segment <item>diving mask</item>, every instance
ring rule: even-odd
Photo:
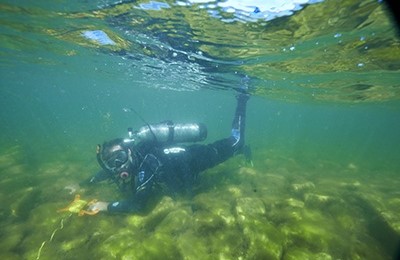
[[[113,173],[115,173],[119,172],[123,169],[127,169],[130,161],[131,161],[131,152],[128,148],[124,149],[121,145],[117,145],[107,150],[109,151],[104,151],[100,145],[98,145],[97,150],[97,157],[98,161],[102,168]]]

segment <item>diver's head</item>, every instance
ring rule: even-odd
[[[134,155],[132,151],[124,141],[125,140],[119,138],[104,143],[102,146],[98,145],[97,150],[97,159],[100,165],[105,171],[109,173],[114,180],[121,180],[123,181],[129,179],[132,171],[133,171],[136,164],[136,160]]]

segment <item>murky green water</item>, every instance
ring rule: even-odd
[[[1,54],[0,97],[0,259],[366,259],[392,259],[399,245],[400,231],[400,159],[400,84],[400,59],[399,38],[384,5],[378,1],[325,1],[299,7],[293,15],[260,19],[268,13],[260,5],[261,13],[229,9],[220,1],[102,1],[41,1],[27,2],[3,1],[0,5]],[[114,200],[122,197],[116,187],[106,183],[93,187],[78,187],[78,183],[99,169],[95,156],[96,144],[115,137],[125,136],[127,127],[139,128],[143,123],[131,108],[151,123],[169,119],[181,122],[205,122],[209,132],[206,143],[228,136],[235,104],[235,91],[243,82],[244,74],[251,78],[248,83],[252,95],[248,107],[246,138],[252,149],[253,165],[246,164],[241,155],[201,174],[192,198],[184,196],[162,198],[154,203],[154,209],[142,215],[101,215],[80,217],[74,213],[56,211],[67,206],[77,193],[84,199]],[[84,33],[100,30],[109,38],[108,44],[88,39]]]

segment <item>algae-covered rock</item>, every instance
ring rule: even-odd
[[[72,237],[69,237],[69,239],[62,242],[60,248],[61,250],[65,252],[80,248],[81,248],[84,246],[88,239],[88,235],[90,234],[76,234]]]
[[[332,256],[327,253],[322,252],[318,253],[315,253],[311,252],[305,248],[292,248],[294,249],[289,249],[285,254],[285,258],[283,259],[290,260],[296,260],[300,259],[305,260],[329,260],[333,259]]]
[[[304,202],[293,198],[289,198],[287,199],[279,200],[272,204],[267,211],[268,219],[272,221],[275,225],[287,224],[292,222],[296,222],[302,219],[303,212],[304,208]]]
[[[51,230],[60,225],[60,221],[67,218],[72,213],[64,212],[60,213],[56,211],[63,206],[58,203],[45,203],[34,208],[31,213],[27,222],[29,226],[34,227],[41,230],[47,229]]]
[[[237,220],[241,228],[248,247],[245,253],[247,258],[252,259],[280,259],[282,254],[284,238],[280,231],[271,224],[266,217],[266,210],[264,204],[260,199],[254,198],[242,198],[237,200],[236,205]]]
[[[203,238],[205,237],[201,237],[193,230],[189,230],[177,238],[177,245],[181,253],[181,254],[185,256],[185,259],[210,259],[209,244],[210,243]]]
[[[330,249],[343,248],[345,244],[343,237],[345,233],[339,228],[334,219],[326,216],[321,211],[309,209],[302,211],[302,218],[298,221],[294,222],[290,222],[281,226],[280,229],[286,236],[286,242],[287,248],[295,247],[299,249],[312,249],[312,253],[319,252],[329,252]]]
[[[234,185],[228,187],[228,191],[229,191],[232,197],[237,198],[242,196],[242,190],[237,186],[232,186]]]
[[[204,236],[208,236],[211,234],[215,233],[216,231],[224,229],[226,226],[224,220],[219,216],[210,212],[204,211],[198,211],[194,214],[193,219],[192,228],[200,235]]]
[[[12,214],[20,220],[26,220],[31,212],[31,210],[35,208],[39,202],[39,198],[42,191],[36,188],[30,187],[20,191],[20,196],[19,196],[12,202],[11,206]]]
[[[0,254],[0,259],[15,260],[20,260],[21,258],[21,256],[15,253],[9,252],[3,252],[3,250]]]
[[[238,172],[238,175],[241,176],[241,175],[246,177],[247,178],[252,177],[250,176],[255,176],[257,175],[257,171],[253,168],[247,167],[241,167]]]
[[[264,203],[260,199],[256,198],[252,198],[246,197],[248,198],[240,198],[236,200],[236,212],[238,219],[239,222],[244,221],[248,218],[261,218],[265,215],[266,211]]]
[[[287,207],[294,208],[304,208],[304,202],[301,201],[293,198],[289,198],[284,201],[284,202]]]
[[[139,233],[128,229],[120,229],[114,234],[110,234],[109,237],[102,242],[100,247],[97,247],[97,251],[93,257],[94,258],[99,257],[105,259],[121,259],[124,252],[128,249],[134,250],[140,248],[142,237],[143,239],[143,232]],[[140,253],[139,249],[136,251]]]
[[[22,241],[24,237],[24,226],[20,225],[8,225],[10,226],[6,226],[2,227],[1,234],[0,252],[13,252],[19,246]],[[6,258],[0,258],[3,259],[8,259]]]
[[[185,230],[190,227],[191,223],[191,217],[190,213],[186,210],[182,209],[177,209],[179,210],[171,211],[156,227],[156,232],[165,233],[169,234],[172,236],[176,236],[183,232]]]
[[[355,191],[359,190],[360,186],[361,188],[361,183],[358,181],[355,181],[351,182],[344,182],[340,183],[340,187],[342,187],[350,191]]]
[[[247,259],[281,259],[282,253],[283,253],[284,237],[279,230],[275,228],[272,224],[266,221],[266,219],[262,220],[256,219],[251,220],[249,219],[240,223],[243,230],[243,234],[247,242],[248,247],[245,253]]]
[[[298,193],[305,193],[303,192],[315,189],[315,185],[314,183],[309,181],[310,182],[299,183],[295,183],[291,185],[291,188],[293,192]]]
[[[210,226],[204,226],[199,223],[194,223],[194,228],[187,229],[184,234],[180,235],[177,239],[177,245],[182,255],[187,259],[237,259],[244,256],[244,252],[247,242],[241,231],[238,227],[228,227],[224,225],[213,228]],[[210,222],[212,223],[223,222],[220,220],[215,220]]]
[[[331,196],[318,194],[312,193],[306,193],[304,196],[306,206],[312,208],[317,208],[324,209],[328,206],[339,201],[338,199]]]
[[[152,232],[143,237],[138,236],[134,239],[135,244],[130,247],[125,247],[125,249],[121,251],[119,259],[159,259],[160,257],[163,259],[169,259],[173,260],[182,258],[181,254],[177,248],[176,243],[174,239],[172,239],[171,234],[162,232]]]
[[[350,232],[355,232],[353,231],[359,230],[360,226],[359,226],[360,224],[359,219],[354,216],[349,215],[347,212],[345,212],[341,214],[335,216],[336,221],[339,227]]]
[[[117,230],[107,230],[105,235],[102,236],[103,240],[98,242],[97,245],[93,245],[96,250],[95,254],[92,258],[111,259],[153,259],[157,252],[161,255],[167,250],[162,247],[171,247],[172,240],[169,234],[141,229],[137,229],[123,228],[119,226]]]
[[[226,198],[221,195],[217,197],[220,199],[215,199],[215,197],[208,194],[200,194],[195,197],[192,203],[192,208],[194,212],[194,216],[196,220],[202,222],[207,221],[208,216],[215,216],[210,218],[216,218],[220,221],[221,220],[227,225],[231,225],[235,223],[235,218],[232,212],[231,207],[232,209],[230,198]],[[198,219],[198,214],[203,215]]]
[[[129,228],[138,228],[144,225],[145,219],[145,217],[140,215],[132,214],[127,216],[126,215],[125,221],[126,223]]]
[[[156,229],[156,228],[164,219],[170,212],[177,208],[177,204],[176,203],[172,198],[168,197],[163,197],[161,201],[157,205],[143,220],[142,225],[143,223],[143,228],[149,231]]]

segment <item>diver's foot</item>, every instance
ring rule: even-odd
[[[232,146],[234,149],[235,153],[242,153],[242,150],[244,146],[244,138],[242,137],[239,129],[234,128],[231,130]]]
[[[241,94],[250,95],[249,89],[249,85],[250,79],[247,75],[244,75],[241,80],[241,83],[239,88],[236,88],[236,90],[238,93],[239,96]]]
[[[235,128],[234,127],[231,131],[231,135],[234,139],[235,141],[233,146],[237,145],[240,141],[240,130]]]

